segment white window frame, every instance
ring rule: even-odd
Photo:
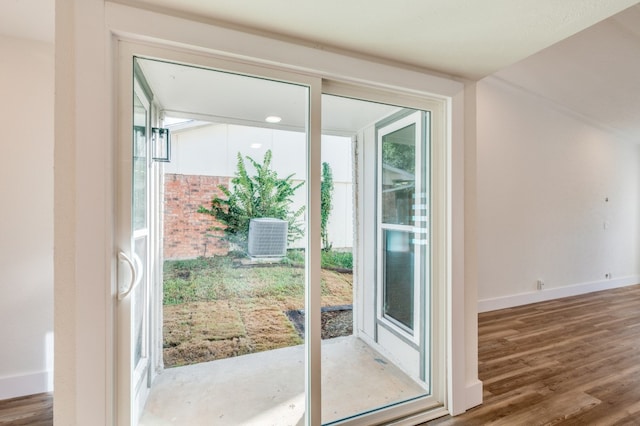
[[[376,196],[377,212],[377,274],[378,279],[377,286],[377,303],[376,312],[377,320],[401,336],[417,345],[421,345],[421,335],[423,328],[421,309],[423,295],[421,281],[421,268],[415,268],[413,276],[414,283],[413,294],[413,330],[398,321],[384,314],[384,302],[385,298],[383,278],[384,274],[383,249],[383,231],[397,231],[406,232],[412,235],[416,233],[421,233],[422,228],[414,225],[387,224],[382,222],[382,208],[380,191],[382,175],[382,157],[378,154],[377,163],[377,180],[376,187],[378,192]],[[415,159],[422,158],[424,148],[420,142],[423,132],[422,111],[416,111],[384,127],[390,133],[413,124],[417,125],[415,131],[419,138],[416,144]],[[421,192],[429,188],[422,188],[423,170],[416,168],[414,181],[419,183],[415,192]],[[379,154],[381,151],[381,147],[383,134],[376,133],[376,146]],[[430,262],[428,257],[420,260],[422,262]],[[424,305],[428,312],[428,303],[426,299]],[[427,222],[427,239],[430,234]],[[422,257],[419,253],[413,256]],[[427,340],[426,345],[431,345]]]

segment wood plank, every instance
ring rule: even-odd
[[[537,403],[526,407],[522,407],[519,411],[512,412],[509,416],[505,416],[487,423],[496,426],[531,425],[553,425],[560,424],[564,421],[587,411],[601,404],[601,401],[585,393],[572,391],[556,395],[552,398],[544,398]]]
[[[0,401],[0,425],[5,426],[21,426],[25,425],[36,426],[49,426],[53,424],[53,395],[50,393],[43,393],[34,395],[9,399]]]

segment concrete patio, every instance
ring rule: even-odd
[[[140,426],[185,425],[279,425],[302,425],[304,413],[304,346],[291,347],[204,363],[164,370],[154,383],[140,422]],[[322,414],[323,424],[427,394],[425,389],[389,361],[358,338],[350,336],[322,341]]]

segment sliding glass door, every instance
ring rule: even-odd
[[[164,255],[152,254],[151,264],[164,263],[164,277],[158,277],[145,288],[163,288],[163,298],[145,298],[137,291],[121,292],[118,304],[118,321],[131,325],[131,332],[119,331],[118,417],[123,425],[162,419],[196,425],[212,418],[218,424],[364,424],[383,423],[442,406],[444,345],[434,344],[444,327],[443,316],[434,315],[432,306],[445,291],[435,291],[432,278],[430,165],[431,111],[413,97],[405,104],[381,102],[386,95],[374,93],[375,102],[347,95],[318,78],[248,64],[120,42],[122,106],[129,102],[120,116],[119,177],[121,217],[116,241],[120,246],[121,288],[143,276],[136,240],[164,245]],[[158,125],[171,133],[171,161],[162,166],[161,183],[143,197],[140,181],[152,163],[147,150],[143,168],[138,149],[152,129],[140,125],[144,105],[132,88],[141,87],[159,111]],[[157,358],[165,354],[165,373],[140,385],[136,364],[144,357]],[[138,317],[138,299],[164,305],[150,308],[164,313],[164,318]],[[147,209],[164,223],[140,232],[138,213]],[[135,399],[141,388],[150,386],[149,403],[138,411]],[[342,321],[342,332],[328,331],[332,321]],[[162,341],[144,329],[163,328]],[[133,84],[134,61],[142,82]],[[201,337],[187,346],[185,335]]]

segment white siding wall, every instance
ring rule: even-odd
[[[266,150],[272,150],[272,167],[281,178],[293,174],[293,179],[299,181],[305,178],[305,151],[306,137],[304,133],[291,131],[223,124],[213,124],[174,132],[171,139],[172,161],[165,165],[165,173],[189,175],[222,176],[233,177],[236,171],[237,153],[248,156],[261,163]],[[351,248],[353,237],[353,219],[351,145],[351,138],[325,135],[322,139],[322,161],[328,162],[332,170],[334,183],[333,206],[328,227],[329,238],[335,248]],[[293,212],[305,203],[305,191],[304,186],[295,191]],[[260,145],[257,149],[251,145]]]

